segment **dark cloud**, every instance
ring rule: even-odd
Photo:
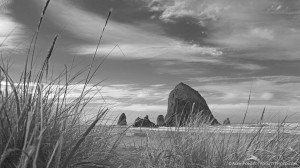
[[[42,9],[38,10],[37,6],[35,4],[34,6],[33,0],[20,1],[18,0],[13,0],[7,7],[11,12],[8,14],[12,17],[18,22],[22,24],[27,26],[28,28],[32,29],[37,25],[38,19],[42,11]]]
[[[21,24],[23,27],[23,31],[27,32],[26,36],[32,36],[33,34],[36,30],[42,11],[44,6],[40,6],[35,3],[35,0],[27,0],[25,1],[13,0],[7,7],[9,11],[8,16],[12,17],[16,22]],[[47,35],[45,36],[53,35],[57,33],[61,33],[62,29],[62,26],[57,26],[57,25],[54,20],[49,19],[46,11],[40,31],[40,36]],[[49,6],[48,7],[48,11],[50,7],[51,9],[51,2]],[[46,3],[42,3],[43,5]]]
[[[197,44],[201,45],[203,44],[207,45],[206,39],[208,38],[211,31],[208,26],[200,26],[195,18],[180,18],[175,21],[177,22],[170,22],[166,23],[162,22],[160,24],[163,28],[165,30],[165,34],[171,37],[177,38],[191,44]]]
[[[200,25],[198,20],[193,17],[184,17],[176,18],[176,22],[165,22],[158,18],[162,13],[162,11],[155,11],[148,9],[146,1],[126,0],[118,0],[120,1],[112,0],[105,0],[101,1],[95,0],[74,0],[70,1],[70,2],[83,9],[100,15],[104,17],[107,15],[109,8],[113,8],[113,13],[111,19],[119,22],[132,24],[147,30],[153,28],[158,31],[157,33],[184,41],[188,43],[206,45],[213,45],[210,43],[206,42],[206,38],[214,31],[214,27],[211,27],[210,23],[206,23],[209,25],[204,26]],[[146,22],[146,26],[144,25]]]
[[[144,22],[148,22],[152,20],[150,18],[153,14],[154,13],[146,10],[145,9],[146,5],[144,1],[130,0],[100,0],[102,1],[96,0],[70,0],[68,1],[83,9],[104,16],[106,16],[109,10],[113,8],[113,17],[110,19],[117,21],[127,23],[137,23],[137,25],[140,21]]]

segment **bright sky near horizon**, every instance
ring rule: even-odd
[[[97,95],[96,100],[88,107],[89,111],[95,111],[100,104],[103,95],[107,103],[114,106],[110,114],[115,117],[124,112],[132,123],[136,117],[143,117],[147,114],[154,122],[158,114],[166,114],[168,94],[179,82],[184,82],[200,92],[207,102],[215,117],[221,122],[228,117],[235,123],[241,122],[247,106],[248,97],[251,89],[251,99],[247,122],[254,122],[258,120],[264,107],[266,107],[266,122],[276,122],[288,115],[288,122],[298,122],[300,118],[300,0],[100,0],[52,0],[46,13],[38,41],[36,55],[43,58],[47,52],[56,33],[60,34],[51,63],[55,73],[61,72],[64,68],[64,64],[71,66],[74,55],[78,70],[90,62],[106,18],[109,9],[113,10],[95,61],[96,65],[114,48],[110,55],[94,78],[93,83],[106,79],[103,84],[102,95]],[[0,0],[0,44],[4,41],[0,49],[3,57],[11,60],[10,71],[16,77],[23,68],[27,51],[31,38],[35,32],[40,15],[46,0]],[[77,85],[75,91],[69,95],[77,95],[82,85]]]

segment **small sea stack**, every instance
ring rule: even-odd
[[[117,121],[117,125],[122,126],[126,126],[127,124],[126,117],[125,113],[122,113],[119,118],[118,123]]]
[[[230,124],[230,119],[228,117],[225,121],[224,119],[223,125],[230,125],[231,123]]]
[[[158,115],[157,120],[157,124],[158,128],[160,126],[165,126],[165,120],[163,115]]]
[[[147,115],[143,118],[145,119],[143,119],[139,117],[136,119],[133,125],[133,127],[156,127],[156,125],[152,122],[150,121],[148,115]]]

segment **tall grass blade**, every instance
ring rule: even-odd
[[[46,79],[48,76],[48,68],[49,60],[52,55],[54,49],[58,36],[59,35],[56,35],[53,40],[52,44],[46,58],[45,59],[39,74],[38,78],[37,83],[40,83],[43,77],[44,72],[46,71]]]
[[[262,124],[262,123],[264,116],[266,108],[265,106],[261,115],[261,117],[259,123],[261,126]]]
[[[93,123],[92,123],[86,131],[82,134],[80,139],[78,140],[76,144],[71,150],[71,151],[64,162],[62,166],[62,168],[67,168],[67,167],[69,163],[69,162],[74,155],[76,151],[84,140],[85,140],[86,137],[90,132],[96,125],[101,118],[105,115],[108,110],[107,108],[106,110],[105,110],[97,116]]]
[[[60,136],[60,137],[57,141],[50,157],[50,158],[47,163],[46,168],[49,168],[52,162],[55,157],[55,155],[57,152],[57,151],[61,145],[62,141],[62,136]],[[57,162],[59,162],[58,160]]]
[[[21,111],[19,98],[18,95],[17,89],[15,88],[13,80],[11,78],[5,69],[1,66],[0,65],[0,69],[4,74],[6,78],[9,83],[14,95],[17,111],[17,115],[20,116]],[[5,92],[7,92],[6,95],[8,95],[8,91]]]
[[[33,66],[33,63],[35,51],[36,46],[39,33],[41,25],[42,25],[43,19],[47,9],[50,2],[50,0],[47,0],[43,10],[40,18],[38,24],[36,32],[34,41],[33,46],[31,61],[30,72],[29,76],[29,80],[30,80]]]
[[[96,57],[99,47],[103,37],[103,35],[105,31],[106,27],[108,23],[108,21],[111,15],[112,11],[113,10],[110,10],[106,19],[106,21],[101,33],[100,37],[97,44],[94,55],[93,56],[92,61],[89,68],[85,83],[84,87],[82,91],[82,94],[85,90],[86,85],[91,78],[90,75],[94,61]]]
[[[252,89],[251,89],[249,93],[249,97],[248,98],[246,112],[245,112],[242,122],[242,126],[245,122],[245,120],[249,109],[251,97]]]

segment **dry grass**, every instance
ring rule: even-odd
[[[205,128],[200,131],[194,131],[187,129],[183,132],[178,130],[168,132],[167,134],[158,134],[155,132],[149,133],[150,138],[147,138],[144,142],[143,150],[139,153],[140,159],[139,165],[134,167],[155,167],[159,168],[182,167],[188,168],[209,167],[233,167],[233,164],[240,164],[235,167],[249,167],[252,163],[255,167],[294,167],[290,165],[293,163],[295,167],[300,164],[299,157],[300,159],[300,147],[299,136],[286,134],[279,130],[278,132],[273,134],[256,132],[244,134],[226,133],[220,133],[216,128],[216,132],[206,131]]]
[[[39,31],[50,0],[48,0],[43,10],[39,20],[36,33],[32,39],[30,47],[28,50],[25,66],[19,81],[14,81],[9,74],[8,67],[3,60],[0,69],[1,82],[6,84],[0,87],[0,168],[26,168],[30,167],[37,168],[59,168],[96,166],[109,167],[121,135],[112,135],[111,132],[112,127],[105,127],[105,129],[95,125],[106,123],[102,120],[108,111],[108,108],[100,108],[93,121],[86,121],[82,120],[84,110],[87,105],[93,98],[93,96],[89,96],[92,90],[98,87],[99,83],[91,85],[89,83],[98,69],[100,65],[97,66],[96,70],[92,70],[94,61],[87,67],[71,75],[72,68],[65,67],[65,70],[58,76],[54,78],[48,76],[48,65],[53,53],[56,43],[58,39],[58,35],[55,36],[48,52],[39,71],[35,73],[33,69],[35,58],[35,50],[38,39]],[[82,92],[77,98],[69,99],[68,96],[72,89],[71,85],[84,82]],[[96,50],[99,48],[100,42],[111,13],[110,11],[97,45]]]
[[[289,133],[285,129],[285,118],[272,132],[264,131],[264,124],[260,124],[251,132],[243,133],[244,123],[242,123],[237,132],[233,131],[228,133],[222,133],[222,126],[211,126],[201,123],[204,120],[196,120],[202,117],[192,116],[188,121],[185,128],[175,127],[175,129],[167,132],[151,131],[146,132],[147,137],[140,137],[143,141],[142,150],[137,154],[140,158],[139,164],[132,167],[159,168],[177,168],[222,167],[259,167],[263,168],[268,167],[299,167],[300,163],[300,146],[299,135]],[[260,118],[260,123],[262,123],[265,111],[264,109]],[[244,121],[248,112],[246,111],[243,121]],[[250,97],[249,95],[248,106],[250,102]]]
[[[134,162],[130,165],[125,165],[122,167],[151,168],[211,168],[215,167],[219,168],[244,167],[256,167],[260,168],[271,167],[299,167],[300,163],[300,146],[299,135],[290,133],[285,126],[285,119],[276,126],[266,128],[262,123],[265,111],[265,108],[261,115],[259,124],[249,132],[242,131],[246,128],[250,128],[243,123],[234,129],[223,132],[225,128],[231,128],[224,126],[209,126],[203,123],[204,120],[199,116],[192,116],[187,120],[186,127],[176,127],[168,130],[158,131],[154,129],[146,130],[128,130],[135,132],[134,136],[123,138],[121,143],[120,150],[126,151],[130,150],[130,154],[131,158],[127,157],[123,157],[123,162]],[[243,122],[247,116],[248,110],[246,110]],[[251,95],[249,96],[248,105],[249,107]],[[299,130],[299,128],[294,128],[293,131]]]

